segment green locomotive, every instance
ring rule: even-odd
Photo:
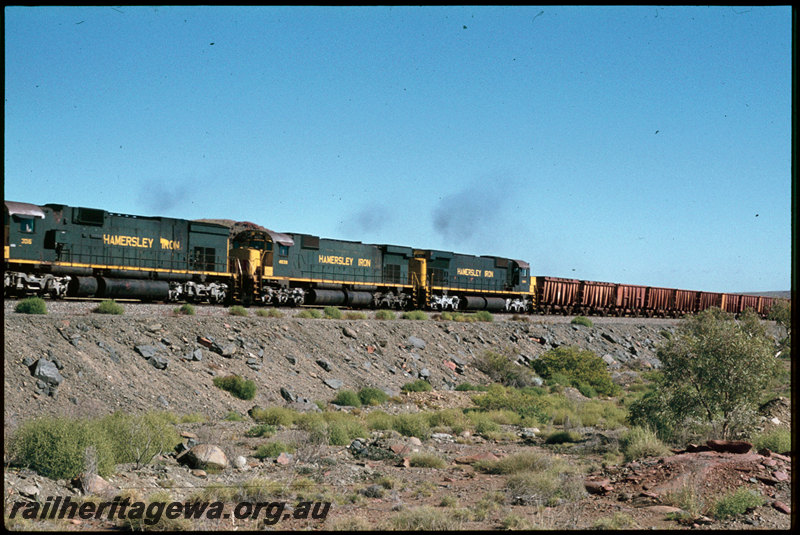
[[[54,297],[81,297],[126,298],[159,301],[184,299],[220,302],[226,300],[231,282],[231,276],[228,270],[228,228],[224,226],[162,217],[145,217],[112,213],[103,210],[54,204],[38,205],[6,201],[4,215],[4,257],[5,261],[4,284],[5,295],[45,294]]]

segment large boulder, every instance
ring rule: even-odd
[[[222,449],[217,446],[209,444],[199,444],[178,456],[180,461],[187,464],[193,468],[202,469],[225,469],[228,465],[228,460]]]

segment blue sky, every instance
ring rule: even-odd
[[[525,259],[534,274],[713,291],[770,291],[790,289],[791,245],[791,7],[536,7],[119,7],[5,7],[5,199],[39,204],[60,203],[142,215],[253,221],[277,231],[310,233],[325,237]]]

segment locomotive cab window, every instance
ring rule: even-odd
[[[13,219],[19,224],[19,231],[23,233],[34,233],[35,227],[34,220],[33,218],[21,217],[14,214]]]
[[[289,252],[288,246],[283,245],[279,245],[278,250],[280,256],[288,256],[288,252]]]
[[[193,269],[207,271],[214,271],[215,267],[215,248],[195,247],[193,255]]]

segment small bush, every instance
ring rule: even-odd
[[[736,491],[728,493],[716,501],[714,508],[714,516],[718,519],[724,519],[733,516],[743,514],[748,511],[764,504],[765,500],[757,491],[743,487],[739,487]]]
[[[420,310],[415,310],[413,311],[408,311],[403,313],[402,319],[417,320],[427,320],[428,318],[427,314]]]
[[[242,306],[238,305],[235,305],[229,308],[229,315],[236,316],[248,316],[249,314],[248,310]]]
[[[756,435],[752,441],[755,449],[758,450],[765,448],[777,453],[786,453],[791,451],[791,432],[787,429],[774,429],[774,430]]]
[[[316,309],[304,309],[299,313],[295,316],[296,318],[311,319],[319,319],[323,317],[323,313]]]
[[[426,381],[422,379],[419,379],[405,384],[400,388],[404,392],[426,392],[432,390],[432,386]]]
[[[239,413],[234,411],[229,411],[225,417],[223,418],[227,421],[244,421],[244,417]]]
[[[434,468],[439,469],[448,465],[441,457],[433,454],[423,454],[421,453],[412,455],[410,459],[410,467]]]
[[[47,314],[47,309],[45,301],[41,298],[37,297],[25,298],[16,304],[15,310],[17,313],[32,314]]]
[[[94,447],[96,454],[96,470],[99,475],[106,476],[113,472],[115,463],[114,447],[104,431],[97,424],[84,420],[77,420],[61,417],[44,417],[23,423],[11,437],[9,453],[16,463],[30,468],[40,474],[53,480],[73,478],[85,470],[85,452],[88,447]]]
[[[375,406],[380,405],[388,400],[388,395],[382,390],[376,388],[366,387],[360,390],[358,394],[359,398],[364,405]]]
[[[342,446],[350,443],[353,439],[366,436],[366,431],[359,421],[354,418],[349,418],[329,422],[328,429],[328,440],[329,444]]]
[[[388,520],[388,529],[402,531],[456,531],[462,528],[463,520],[460,516],[450,513],[449,510],[440,510],[430,506],[421,506],[399,512]]]
[[[113,300],[104,300],[92,311],[100,314],[105,314],[120,315],[124,314],[124,308]]]
[[[586,495],[583,476],[577,466],[573,465],[562,459],[555,458],[550,460],[549,466],[541,471],[525,471],[511,475],[507,481],[507,493],[513,497],[522,497],[525,502],[540,506],[554,506],[565,501],[577,501]]]
[[[562,430],[550,434],[545,441],[545,443],[550,444],[560,444],[570,442],[576,442],[580,441],[582,437],[579,433],[572,431]]]
[[[392,320],[396,319],[396,315],[393,311],[386,309],[381,309],[375,312],[375,319],[380,320]]]
[[[216,377],[213,380],[214,385],[229,392],[236,397],[240,399],[247,400],[253,399],[255,396],[257,386],[253,380],[246,380],[237,375],[228,375],[230,376]]]
[[[181,315],[195,315],[195,307],[189,303],[185,303],[179,307],[174,310],[175,313]]]
[[[273,441],[259,446],[253,456],[259,459],[270,458],[279,456],[282,452],[291,453],[295,452],[295,446],[293,445],[278,441]]]
[[[331,306],[326,306],[323,311],[325,317],[329,319],[342,319],[342,313],[337,307]]]
[[[516,357],[507,352],[499,353],[491,351],[487,351],[475,360],[475,366],[493,380],[507,386],[520,387],[533,385],[534,375],[529,368],[520,365],[516,363]]]
[[[588,327],[592,327],[593,325],[592,321],[589,319],[583,316],[576,316],[571,320],[571,324],[582,325]]]
[[[298,416],[298,413],[290,409],[282,407],[257,408],[250,410],[250,415],[256,422],[270,425],[287,427],[291,425]]]
[[[493,461],[480,461],[474,464],[476,469],[490,474],[513,474],[528,471],[542,471],[547,469],[551,466],[553,461],[551,456],[545,453],[533,452],[521,452]]]
[[[477,321],[484,322],[493,322],[493,316],[490,312],[483,310],[476,312],[474,316],[475,317]]]
[[[531,387],[520,389],[495,384],[490,386],[485,394],[472,396],[472,400],[482,411],[510,409],[522,417],[541,422],[546,420],[547,416],[545,411],[547,404],[543,397],[543,391],[535,387]]]
[[[613,382],[605,362],[591,351],[580,349],[574,346],[568,347],[558,347],[546,352],[532,363],[534,370],[542,377],[549,380],[559,375],[567,378],[572,386],[584,385],[592,387],[597,393],[607,396],[614,396],[620,392],[620,387]]]
[[[332,403],[337,405],[344,406],[361,407],[362,403],[360,398],[358,394],[351,390],[340,390],[332,401]]]
[[[665,455],[669,452],[668,448],[657,436],[654,432],[647,428],[635,427],[624,433],[620,440],[620,446],[626,461],[640,459],[646,457],[657,457]]]
[[[635,526],[635,522],[631,516],[625,513],[619,512],[615,512],[611,517],[602,517],[597,520],[594,525],[594,529],[603,530],[618,530]]]
[[[274,308],[267,309],[259,309],[255,312],[259,317],[278,318],[284,317],[283,312]]]
[[[276,426],[269,424],[260,424],[250,428],[249,430],[245,432],[245,436],[253,438],[267,438],[273,435],[277,430]]]
[[[399,414],[394,417],[392,425],[393,429],[404,436],[413,436],[423,440],[428,438],[430,431],[429,425],[425,414],[418,413],[412,414]]]
[[[344,318],[350,320],[363,320],[367,318],[366,314],[362,312],[350,311],[349,311],[344,314]]]
[[[151,462],[156,456],[166,452],[170,452],[181,440],[172,422],[173,415],[165,412],[152,411],[144,414],[136,415],[117,412],[98,421],[99,425],[107,435],[113,447],[115,462],[120,463],[135,463],[137,467]]]
[[[688,482],[684,482],[681,488],[676,490],[670,491],[663,496],[662,501],[665,505],[669,505],[677,507],[690,514],[694,518],[700,515],[705,508],[702,490]]]
[[[366,416],[366,424],[369,429],[374,430],[388,430],[393,428],[395,417],[381,410],[375,410],[370,412]]]
[[[464,382],[456,386],[454,390],[459,391],[487,391],[489,386],[478,385],[474,385],[468,382]]]

